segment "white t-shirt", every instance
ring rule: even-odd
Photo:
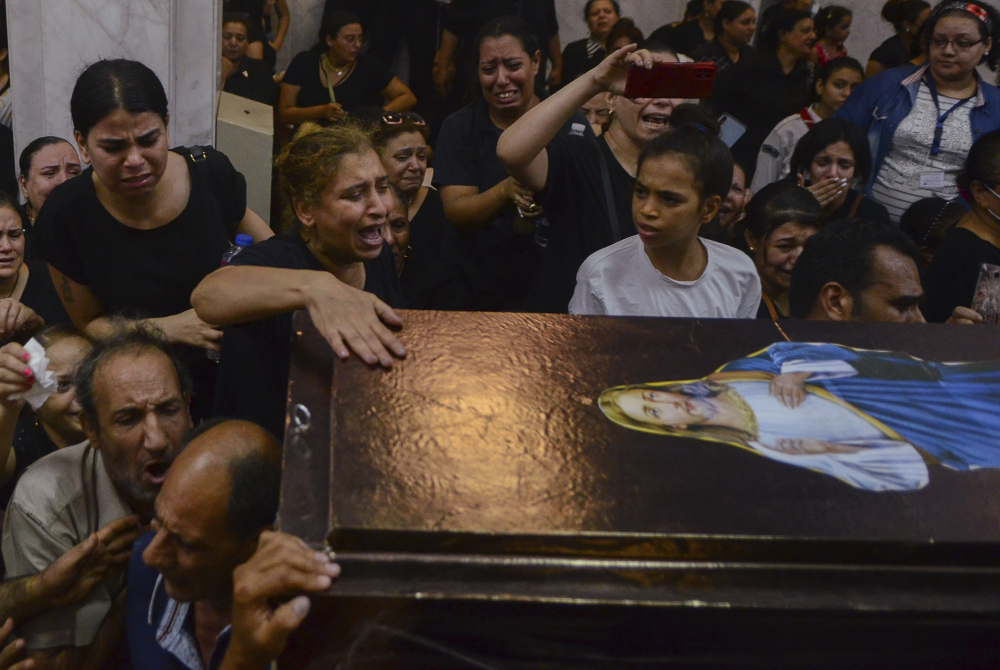
[[[755,266],[746,254],[734,248],[712,241],[699,238],[707,253],[707,265],[701,277],[691,282],[676,281],[659,272],[647,256],[641,239],[637,234],[594,253],[583,264],[577,274],[577,285],[569,307],[570,314],[626,316],[708,318],[755,318],[761,298],[761,286]]]

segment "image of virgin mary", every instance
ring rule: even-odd
[[[854,487],[870,491],[917,490],[929,484],[928,462],[957,470],[1000,467],[1000,362],[962,363],[933,363],[903,353],[854,349],[838,345],[783,342],[726,365],[704,379],[623,386],[606,390],[598,401],[603,414],[619,425],[643,432],[721,442],[748,449],[769,459],[830,475]]]

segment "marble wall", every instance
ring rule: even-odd
[[[90,63],[103,58],[128,58],[142,61],[156,72],[166,89],[169,101],[171,142],[175,145],[214,144],[220,62],[221,0],[7,0],[15,140],[17,153],[36,136],[51,135],[73,138],[69,102],[76,78]]]

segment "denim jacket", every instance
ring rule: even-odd
[[[911,111],[915,103],[920,84],[929,65],[899,67],[882,72],[859,85],[834,116],[854,123],[866,130],[873,158],[873,167],[865,192],[869,194],[884,161],[898,127]],[[979,87],[970,115],[973,141],[1000,127],[1000,89],[983,81],[977,72]]]

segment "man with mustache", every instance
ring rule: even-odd
[[[151,519],[156,495],[191,423],[189,408],[191,381],[159,329],[140,322],[120,324],[112,338],[99,342],[81,364],[76,377],[76,391],[82,410],[81,423],[88,442],[61,450],[38,461],[22,475],[10,503],[4,523],[2,549],[9,579],[37,574],[96,532],[118,519],[132,517],[109,542],[124,536],[129,545],[136,538],[138,521]],[[121,640],[125,581],[120,566],[77,604],[51,611],[24,624],[20,629],[36,668],[102,667]]]

